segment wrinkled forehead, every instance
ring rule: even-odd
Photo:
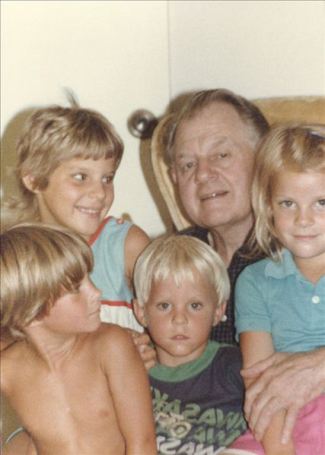
[[[207,143],[213,143],[217,144],[226,143],[237,145],[249,146],[255,148],[257,140],[257,134],[249,124],[242,119],[233,107],[225,103],[214,103],[197,112],[191,117],[183,119],[177,128],[173,147],[175,156],[181,153],[195,142],[200,144]]]

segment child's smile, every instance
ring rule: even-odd
[[[116,163],[114,159],[100,159],[96,160],[90,159],[75,158],[64,162],[53,172],[49,180],[48,186],[43,190],[35,190],[39,203],[42,221],[48,223],[53,223],[65,226],[70,228],[87,239],[95,232],[106,215],[113,202],[114,196],[113,180],[116,167]]]
[[[275,177],[273,185],[272,198],[272,207],[276,234],[283,246],[289,249],[292,253],[298,266],[302,269],[306,263],[317,267],[323,265],[323,274],[325,269],[325,174],[321,172],[307,171],[309,172],[293,172],[284,170]]]

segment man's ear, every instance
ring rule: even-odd
[[[133,301],[133,309],[136,317],[139,323],[144,327],[148,326],[147,325],[145,314],[144,307],[139,304],[138,300],[134,298]]]
[[[222,318],[226,318],[225,314],[226,306],[226,302],[224,302],[216,308],[214,317],[213,326],[215,326],[221,321],[226,320]]]
[[[34,193],[38,193],[39,191],[35,186],[35,179],[33,175],[29,174],[28,174],[23,177],[22,178],[23,183],[26,188],[30,191]]]

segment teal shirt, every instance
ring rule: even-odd
[[[283,250],[282,259],[279,263],[269,259],[265,259],[245,268],[237,280],[235,292],[235,316],[237,336],[242,332],[253,331],[262,331],[271,333],[275,350],[285,352],[298,352],[308,351],[325,346],[325,275],[322,276],[316,284],[312,283],[300,273],[289,250]]]

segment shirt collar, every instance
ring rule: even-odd
[[[281,253],[281,257],[279,261],[269,261],[265,269],[265,275],[268,276],[281,279],[290,275],[295,275],[299,274],[299,272],[293,258],[291,253],[287,249],[283,249]]]

